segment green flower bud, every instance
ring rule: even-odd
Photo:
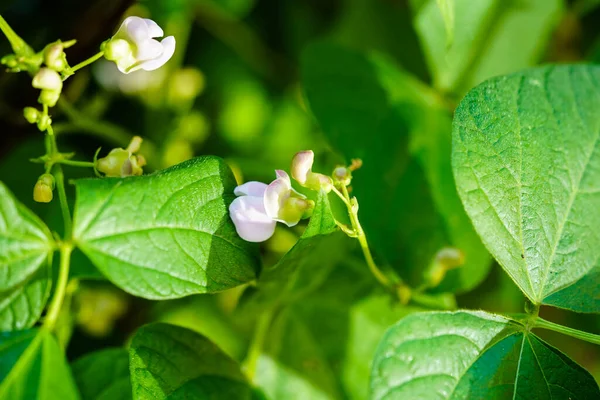
[[[6,66],[10,69],[12,69],[16,68],[19,64],[18,60],[14,54],[11,54],[4,56],[0,59],[0,63],[1,63]]]
[[[60,97],[61,92],[60,91],[50,90],[42,90],[39,97],[38,96],[38,101],[40,104],[44,104],[48,106],[49,107],[54,107]]]
[[[457,268],[463,265],[465,261],[464,254],[459,249],[447,247],[438,251],[433,261],[429,267],[425,272],[424,277],[425,281],[429,287],[435,287],[439,285],[446,276],[447,271]]]
[[[38,179],[34,188],[33,195],[34,201],[42,203],[49,203],[53,198],[53,191],[55,183],[54,178],[51,174],[42,174]]]
[[[44,61],[47,66],[52,69],[59,72],[65,69],[67,65],[66,56],[63,50],[64,48],[62,43],[55,43],[46,47],[44,51]]]
[[[26,120],[31,124],[37,123],[40,117],[41,117],[41,113],[36,108],[30,107],[25,107],[23,113]]]
[[[50,125],[51,125],[52,121],[49,115],[41,115],[38,121],[37,122],[38,129],[41,131],[43,131],[47,130]]]
[[[135,136],[131,141],[127,149],[118,148],[111,150],[107,156],[97,160],[97,170],[103,173],[108,177],[121,177],[142,175],[143,171],[142,167],[147,164],[143,156],[131,154],[139,150],[142,140],[140,136]]]
[[[60,93],[62,89],[62,80],[59,74],[55,71],[49,68],[41,68],[38,72],[34,77],[32,81],[32,86],[35,88],[44,90],[57,91]]]
[[[107,60],[113,61],[117,61],[128,58],[133,54],[133,50],[129,42],[123,39],[112,39],[105,43],[103,46],[104,55]]]

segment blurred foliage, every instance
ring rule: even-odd
[[[451,244],[470,253],[464,268],[451,271],[436,292],[457,292],[457,306],[494,312],[522,313],[524,297],[508,276],[491,260],[473,230],[458,199],[450,170],[450,123],[455,105],[467,91],[487,78],[547,62],[600,62],[600,2],[595,0],[440,0],[146,0],[136,3],[126,0],[57,1],[11,0],[0,2],[0,12],[23,38],[36,48],[57,39],[78,41],[67,53],[72,64],[90,57],[128,14],[151,17],[178,39],[175,57],[161,70],[120,75],[112,64],[97,63],[66,82],[63,99],[52,112],[61,149],[77,152],[77,158],[91,160],[98,146],[104,156],[113,147],[126,147],[133,134],[145,137],[141,152],[148,161],[147,172],[171,166],[196,156],[214,154],[226,159],[239,181],[272,181],[274,168],[287,168],[295,152],[312,148],[316,155],[315,170],[329,174],[337,164],[362,156],[366,165],[355,173],[354,190],[362,206],[361,215],[377,260],[415,286],[420,284],[424,273],[438,250]],[[335,266],[325,261],[317,282],[272,312],[269,331],[256,365],[256,382],[268,398],[365,398],[369,360],[385,328],[403,316],[425,308],[452,308],[455,296],[434,297],[434,289],[418,304],[398,306],[378,287],[355,248],[347,246],[351,255],[344,260],[332,253]],[[216,294],[159,302],[136,299],[111,286],[81,253],[75,252],[71,274],[76,281],[69,306],[75,318],[64,322],[69,361],[98,349],[126,344],[139,326],[149,322],[167,322],[192,329],[215,342],[232,359],[244,361],[253,337],[257,314],[238,318],[252,292],[243,287]],[[41,134],[22,118],[22,107],[36,103],[36,94],[25,75],[0,73],[0,178],[20,201],[46,221],[53,231],[62,231],[58,202],[39,204],[32,200],[33,187],[43,167],[28,160],[44,153]],[[600,350],[597,346],[543,331],[540,336],[575,359],[600,381]],[[275,265],[303,233],[301,227],[279,230],[261,250],[265,268]],[[600,318],[544,307],[541,316],[590,332],[599,332]],[[455,3],[453,30],[448,28],[450,17],[440,12],[439,3]],[[66,167],[67,180],[90,176],[92,171]],[[323,115],[320,104],[344,104],[336,115]],[[85,379],[85,360],[79,360],[76,380]],[[377,71],[378,80],[372,83],[362,75],[363,70]],[[0,55],[9,52],[8,42],[0,39]],[[309,261],[317,271],[321,265],[318,255]],[[74,185],[68,185],[69,202],[74,203]],[[356,93],[363,95],[358,103],[351,103]],[[334,213],[342,207],[332,198]],[[44,338],[52,352],[57,345]]]

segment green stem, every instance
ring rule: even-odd
[[[62,168],[58,163],[54,167],[54,175],[57,189],[59,197],[60,205],[63,218],[64,226],[64,235],[67,240],[71,239],[72,233],[72,224],[70,212],[68,205],[65,187],[64,176]]]
[[[369,247],[366,236],[358,218],[357,209],[353,206],[347,189],[345,185],[341,186],[344,199],[347,206],[352,226],[354,229],[365,259],[370,270],[376,279],[384,286],[390,288],[394,286],[385,274],[377,267]]]
[[[59,272],[55,290],[51,301],[42,327],[52,332],[54,328],[59,315],[60,311],[65,295],[68,279],[70,264],[70,256],[74,246],[70,243],[62,243],[60,246],[60,257]]]
[[[93,56],[83,61],[68,69],[66,73],[67,75],[71,75],[75,73],[78,70],[94,62],[100,58],[104,55],[104,51],[99,52]]]
[[[551,322],[538,317],[533,324],[533,328],[537,328],[555,331],[581,340],[600,345],[600,335],[588,333]]]
[[[33,51],[29,45],[21,38],[17,35],[4,18],[0,14],[0,29],[8,39],[15,54],[22,56],[32,55]]]
[[[246,375],[249,381],[252,382],[256,373],[256,370],[259,358],[263,351],[263,348],[267,333],[273,317],[273,310],[268,310],[261,314],[257,321],[253,338],[244,364]]]
[[[78,167],[89,167],[94,168],[95,164],[93,162],[81,161],[77,161],[64,159],[59,161],[56,163],[67,165]]]

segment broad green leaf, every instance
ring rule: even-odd
[[[446,111],[442,110],[439,99],[409,75],[396,68],[389,60],[377,55],[366,56],[329,43],[318,43],[308,47],[302,58],[303,81],[311,109],[332,145],[340,151],[346,159],[359,158],[363,159],[363,167],[355,172],[352,186],[360,206],[360,217],[370,243],[374,248],[382,263],[386,262],[395,268],[411,284],[418,285],[424,271],[441,248],[449,246],[458,247],[466,256],[465,266],[450,272],[439,289],[457,291],[468,290],[481,282],[489,269],[489,256],[466,215],[455,190],[450,164],[451,123]]]
[[[172,325],[161,323],[155,323],[140,328],[132,339],[129,352],[131,379],[134,399],[183,399],[187,398],[202,399],[250,399],[251,390],[239,369],[239,365],[206,338],[190,330]]]
[[[23,205],[16,200],[5,185],[0,181],[0,330],[18,330],[30,327],[38,320],[46,303],[50,289],[50,269],[49,262],[54,246],[52,235],[42,221]]]
[[[359,400],[368,398],[370,371],[376,349],[384,334],[390,326],[409,314],[420,310],[416,307],[408,307],[393,303],[393,299],[389,296],[372,296],[352,306],[349,312],[349,323],[346,355],[342,368],[342,379],[349,398]]]
[[[140,177],[77,180],[77,197],[74,220],[74,239],[79,247],[108,279],[129,293],[151,299],[177,298],[196,293],[216,292],[242,284],[253,279],[257,262],[252,245],[239,238],[229,216],[228,207],[234,196],[235,181],[230,171],[221,159],[214,157],[199,157],[154,174]]]
[[[335,377],[326,360],[317,337],[313,337],[306,324],[291,308],[287,308],[278,314],[270,326],[268,332],[268,337],[263,347],[263,352],[258,359],[255,374],[255,382],[265,393],[269,399],[336,399],[340,397]]]
[[[32,329],[25,331],[19,331],[0,334],[0,398],[4,399],[17,400],[43,399],[48,400],[78,400],[79,396],[69,369],[62,352],[51,333],[45,330]]]
[[[129,363],[129,356],[127,350],[120,348],[109,348],[88,354],[76,360],[72,365],[73,376],[81,395],[82,400],[128,400],[132,399],[132,392],[130,380]]]
[[[457,108],[454,122],[453,165],[458,189],[466,209],[486,246],[525,294],[536,304],[546,303],[579,311],[600,311],[597,290],[597,273],[590,272],[600,264],[600,236],[596,234],[600,219],[600,190],[597,182],[600,177],[600,117],[597,111],[600,106],[600,68],[589,66],[549,66],[490,80],[471,91]],[[562,290],[572,285],[578,285],[576,290]]]
[[[326,194],[320,193],[317,200],[313,214],[305,231],[302,236],[290,251],[274,266],[263,270],[257,282],[258,290],[250,295],[244,311],[253,312],[258,307],[271,307],[281,303],[293,302],[309,293],[319,286],[339,261],[346,257],[344,250],[349,247],[350,240],[337,226]]]
[[[589,399],[600,398],[600,391],[597,384],[589,373],[562,353],[521,327],[502,317],[482,312],[459,311],[454,313],[432,313],[414,314],[405,318],[388,330],[378,348],[372,370],[371,399],[404,399],[510,399],[533,398],[540,399]]]
[[[439,0],[429,0],[415,11],[414,24],[421,41],[432,74],[435,87],[445,91],[463,92],[474,85],[490,77],[511,72],[533,65],[544,54],[545,46],[553,30],[559,24],[562,8],[562,0],[454,0],[454,32],[452,45],[448,47],[447,23],[445,15],[438,6]]]

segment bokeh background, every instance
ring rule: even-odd
[[[466,45],[473,60],[489,60],[488,64],[472,61],[466,68],[477,68],[478,74],[446,91],[442,72],[433,69],[423,49],[429,27],[418,20],[419,13],[431,0],[153,0],[136,2],[123,0],[2,0],[0,12],[19,35],[37,50],[53,40],[77,39],[77,44],[66,51],[71,66],[96,53],[101,43],[112,35],[127,14],[151,17],[178,40],[175,55],[164,69],[121,75],[112,63],[98,62],[67,80],[62,102],[51,111],[60,148],[77,152],[77,159],[91,159],[99,146],[104,154],[113,147],[125,147],[134,134],[145,138],[141,152],[148,161],[147,172],[165,168],[200,154],[214,154],[226,159],[240,180],[271,181],[274,168],[287,168],[295,151],[314,149],[318,166],[325,173],[343,159],[328,143],[305,102],[299,60],[307,44],[324,38],[353,50],[383,53],[397,65],[438,91],[449,105],[456,104],[469,88],[490,76],[548,62],[599,62],[600,54],[600,1],[499,0],[490,24],[472,35],[489,36],[502,26],[507,35],[499,42],[474,41]],[[235,321],[235,306],[240,290],[157,303],[131,297],[106,282],[81,254],[74,254],[73,277],[81,278],[69,285],[71,318],[64,317],[61,332],[70,359],[105,346],[121,346],[142,323],[159,320],[180,324],[206,334],[238,360],[245,356],[250,336],[246,328]],[[42,167],[28,160],[43,153],[43,136],[22,117],[22,108],[36,104],[37,93],[26,74],[0,73],[0,177],[22,202],[39,214],[55,231],[61,231],[58,204],[35,204],[31,192]],[[319,295],[303,301],[297,313],[314,323],[306,325],[315,342],[327,345],[336,341],[361,343],[361,336],[352,331],[353,326],[389,325],[397,315],[379,316],[380,304],[362,301],[374,286],[357,251],[328,276]],[[457,306],[506,313],[523,312],[524,297],[500,267],[494,264],[485,281],[475,289],[457,296]],[[541,331],[541,335],[583,365],[600,381],[600,348],[563,336]],[[281,229],[261,248],[266,265],[272,265],[294,244],[302,229]],[[600,332],[600,318],[543,307],[542,315],[547,319],[591,332]],[[352,374],[361,375],[361,371],[345,371],[337,384],[349,397],[353,397]],[[340,369],[338,349],[333,346],[321,352],[335,374]],[[90,175],[91,171],[66,167],[69,180]],[[533,37],[535,50],[525,53],[519,43]],[[291,343],[303,334],[280,332]],[[1,39],[0,54],[9,54],[8,41]],[[353,357],[360,357],[365,348],[356,347]]]

